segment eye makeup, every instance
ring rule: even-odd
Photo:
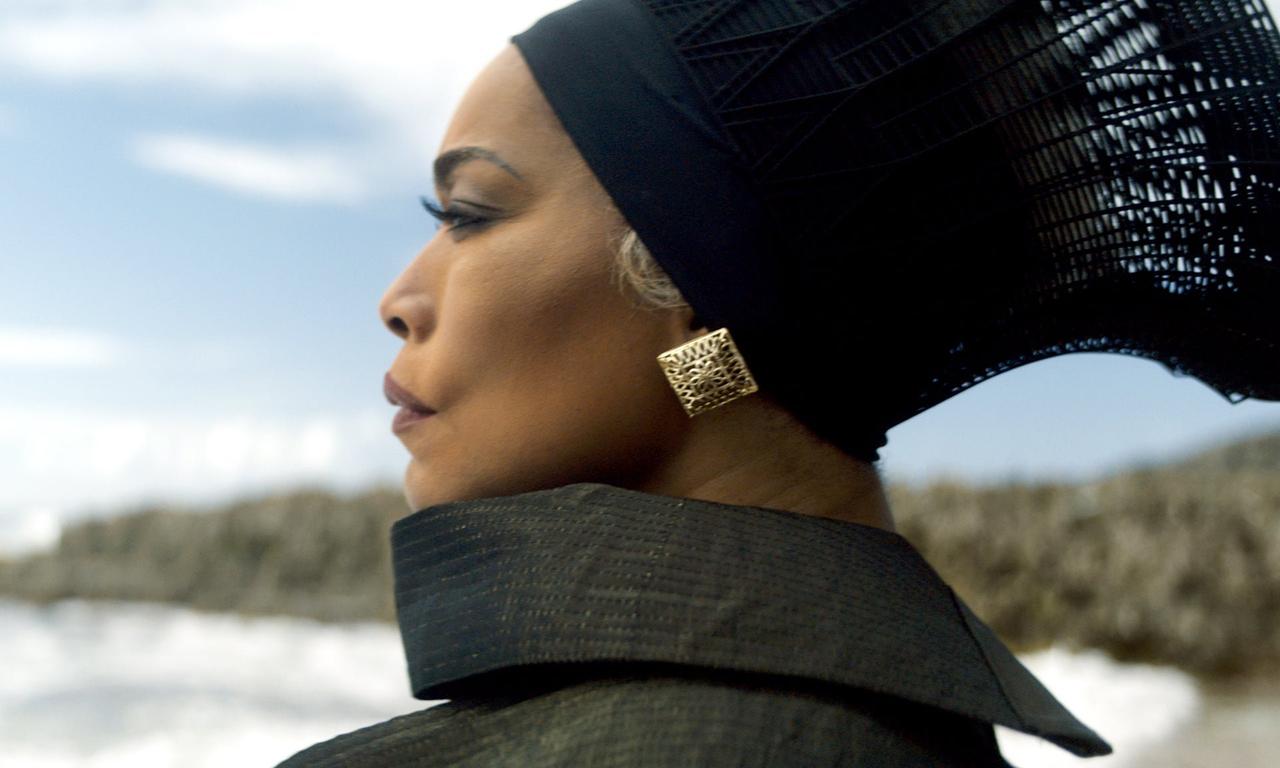
[[[490,221],[491,220],[485,217],[466,212],[452,205],[448,209],[443,208],[426,196],[420,196],[420,201],[425,210],[438,221],[437,228],[443,225],[450,230],[474,226]]]

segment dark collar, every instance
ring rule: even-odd
[[[392,535],[397,607],[414,696],[423,699],[455,698],[466,680],[509,667],[551,663],[631,660],[677,664],[801,678],[877,691],[1041,736],[1078,755],[1107,754],[1111,747],[1069,713],[959,599],[903,537],[872,527],[778,510],[657,495],[596,483],[579,483],[521,494],[453,502],[428,507],[394,523]]]

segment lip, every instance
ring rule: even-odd
[[[424,412],[412,410],[406,407],[401,407],[396,413],[393,418],[391,428],[394,433],[399,433],[407,429],[411,426],[432,416],[435,412]]]
[[[435,410],[428,406],[395,381],[388,371],[384,377],[384,394],[389,404],[401,406],[393,418],[392,431],[397,433],[420,421],[434,414]]]

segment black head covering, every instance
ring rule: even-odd
[[[514,39],[555,113],[619,209],[709,328],[728,327],[760,386],[820,434],[856,456],[875,461],[887,429],[985,379],[1035,360],[1082,350],[1118,352],[1157,360],[1177,375],[1193,375],[1234,403],[1247,398],[1280,399],[1280,229],[1280,37],[1262,0],[583,0],[546,16]]]

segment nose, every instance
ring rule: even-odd
[[[434,310],[429,296],[422,285],[416,268],[420,260],[416,259],[390,285],[379,303],[379,314],[384,325],[397,337],[407,342],[423,341],[429,333]]]

